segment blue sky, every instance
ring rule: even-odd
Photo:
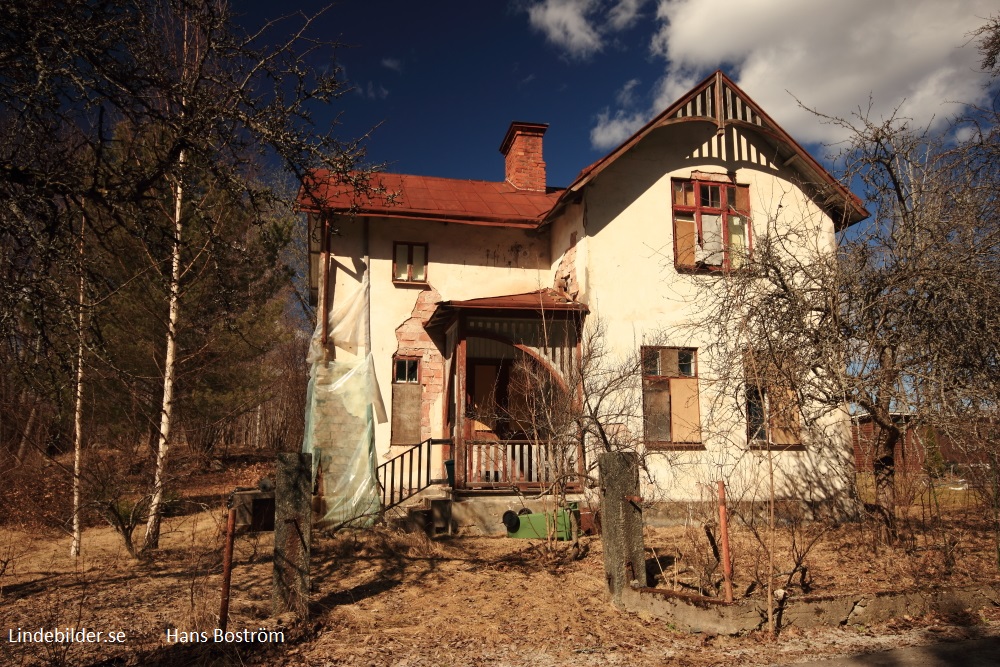
[[[887,115],[897,106],[918,125],[940,126],[944,119],[962,110],[959,102],[984,102],[984,78],[977,70],[978,55],[968,35],[998,8],[985,0],[718,0],[429,0],[416,2],[341,0],[320,19],[315,34],[347,44],[335,54],[354,90],[340,101],[342,137],[358,136],[379,123],[368,143],[369,158],[394,172],[486,180],[503,180],[503,162],[497,149],[511,120],[550,123],[544,147],[550,185],[566,186],[578,171],[606,153],[713,69],[721,67],[782,126],[820,157],[826,151],[818,142],[835,143],[845,135],[798,108],[796,98],[829,114],[847,116],[872,102],[875,117]],[[285,4],[248,2],[233,5],[249,27],[278,12],[317,12],[326,2],[289,0]],[[318,118],[327,124],[333,115]]]

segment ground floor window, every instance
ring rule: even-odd
[[[748,384],[746,390],[746,410],[748,443],[753,448],[767,449],[772,448],[788,449],[801,446],[801,419],[795,392],[789,389],[777,386],[769,387],[763,384]]]
[[[700,402],[697,369],[697,350],[693,348],[654,346],[645,346],[641,348],[642,370],[644,440],[649,449],[700,449],[702,445],[700,418]]]

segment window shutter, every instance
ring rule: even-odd
[[[677,253],[677,262],[678,266],[684,266],[693,267],[696,262],[696,227],[693,214],[682,214],[678,213],[676,217],[675,222]]]
[[[771,434],[773,445],[793,445],[801,443],[801,425],[795,392],[787,388],[775,387],[769,392],[770,400],[769,406],[770,410]]]
[[[392,410],[391,445],[410,445],[419,443],[421,439],[420,435],[422,386],[418,384],[392,384]]]
[[[748,213],[750,208],[749,199],[749,188],[746,186],[736,186],[735,191],[736,192],[735,199],[735,208],[742,213]]]
[[[646,380],[643,384],[643,412],[645,419],[645,438],[651,442],[671,442],[671,435],[670,408],[671,404],[670,385],[670,380]]]
[[[680,375],[679,371],[678,348],[662,348],[660,351],[660,356],[659,375],[670,377],[676,377]]]
[[[675,378],[670,381],[671,409],[671,419],[673,426],[673,442],[680,443],[701,443],[699,394],[697,378]]]

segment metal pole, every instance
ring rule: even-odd
[[[723,480],[718,480],[718,491],[722,558],[724,581],[724,590],[725,600],[728,604],[733,602],[732,571],[730,552],[726,499],[725,484]]]
[[[236,508],[230,508],[228,514],[227,531],[223,559],[223,575],[219,621],[219,626],[224,634],[227,627],[230,593],[233,551],[236,517]]]

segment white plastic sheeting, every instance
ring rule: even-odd
[[[314,513],[314,521],[321,526],[369,525],[380,510],[375,464],[374,420],[385,423],[386,415],[374,370],[374,363],[370,350],[362,357],[349,361],[326,361],[321,338],[323,329],[321,323],[313,335],[307,360],[312,363],[308,385],[303,453],[313,453],[313,476],[323,503]],[[368,314],[368,271],[355,293],[332,309],[329,318],[330,344],[341,350],[355,354],[363,347]]]

